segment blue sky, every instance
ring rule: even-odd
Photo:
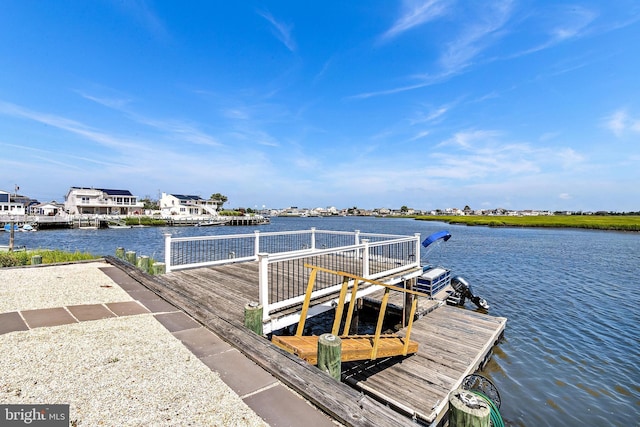
[[[228,207],[377,207],[431,209],[452,207],[528,209],[640,211],[640,2],[627,0],[535,1],[272,1],[66,1],[4,0],[0,16],[0,190],[12,191],[17,183],[21,193],[43,201],[62,201],[70,186],[127,189],[137,196],[157,198],[160,192],[207,196],[220,192],[229,198]]]

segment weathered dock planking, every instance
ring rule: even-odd
[[[449,393],[457,388],[465,377],[477,370],[490,355],[493,347],[504,331],[506,319],[489,316],[467,310],[445,306],[435,308],[432,301],[422,318],[413,324],[411,340],[419,343],[418,353],[404,358],[398,357],[362,362],[348,362],[343,364],[343,380],[346,384],[336,382],[327,375],[304,361],[279,349],[269,341],[247,330],[243,325],[243,308],[247,302],[258,300],[258,265],[253,262],[231,264],[173,272],[160,276],[150,276],[115,258],[107,257],[108,261],[120,268],[153,291],[213,330],[283,382],[296,390],[317,406],[345,425],[436,425],[442,421],[447,409]]]
[[[506,318],[489,316],[460,308],[445,305],[434,309],[412,325],[411,339],[421,343],[417,353],[407,358],[391,358],[382,360],[343,364],[343,380],[370,395],[375,397],[405,413],[430,424],[439,422],[446,413],[449,393],[459,386],[465,377],[480,368],[490,355],[492,347],[496,344],[502,335],[506,325]]]

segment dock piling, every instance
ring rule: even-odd
[[[126,251],[125,256],[125,260],[131,264],[135,266],[137,265],[136,260],[136,252],[134,251]]]
[[[152,274],[154,275],[158,275],[165,274],[166,270],[166,266],[165,263],[161,262],[155,262],[152,267]]]
[[[124,260],[125,256],[125,248],[123,247],[118,247],[117,249],[116,247],[115,255],[117,258],[122,259]]]
[[[482,399],[470,391],[462,389],[458,389],[451,393],[449,400],[450,408],[449,423],[450,427],[490,427],[490,409],[488,404]]]
[[[317,357],[317,364],[318,368],[327,373],[339,382],[341,381],[341,338],[332,334],[327,333],[320,335],[318,340]]]
[[[244,308],[244,326],[261,336],[263,335],[263,322],[262,324],[263,307],[259,303],[255,302],[251,302],[246,304]]]
[[[137,263],[138,268],[147,273],[149,273],[150,267],[150,260],[148,256],[143,255],[138,258]]]

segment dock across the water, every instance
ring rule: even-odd
[[[306,242],[300,235],[287,234],[286,238],[295,250],[265,254],[265,245],[275,248],[277,236],[266,233],[229,236],[231,243],[221,241],[219,236],[192,240],[166,238],[168,274],[151,277],[117,259],[108,259],[153,291],[212,329],[261,366],[341,423],[347,425],[441,425],[446,419],[449,394],[460,386],[465,377],[482,367],[504,332],[506,319],[430,301],[420,318],[414,321],[410,337],[420,345],[416,354],[342,363],[342,382],[336,382],[314,366],[284,351],[244,327],[244,307],[251,301],[266,305],[265,329],[269,334],[279,327],[299,321],[309,274],[301,267],[306,264],[328,263],[336,270],[352,269],[354,273],[363,276],[376,276],[378,280],[394,285],[411,280],[422,272],[419,263],[419,235],[408,237],[355,234],[330,238],[312,229]],[[311,315],[332,309],[338,302],[339,286],[323,275],[314,294],[314,306],[308,311]],[[224,262],[220,259],[203,260],[204,254],[216,252],[234,253],[235,258]],[[376,287],[364,287],[358,297],[376,298]],[[327,248],[332,240],[355,238],[352,245],[344,241]],[[199,259],[192,258],[197,250]],[[247,238],[249,243],[237,240]]]

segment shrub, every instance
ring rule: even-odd
[[[0,252],[0,267],[11,267],[21,265],[19,260],[15,255],[14,253],[6,252]]]

